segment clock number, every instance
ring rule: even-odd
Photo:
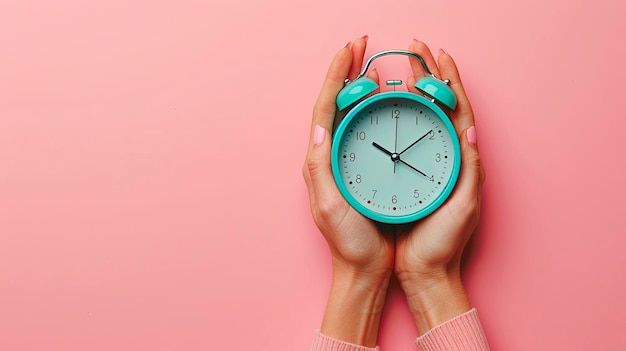
[[[415,119],[416,123],[414,124],[418,125],[419,117],[420,116],[416,116]]]
[[[400,110],[393,110],[392,113],[392,118],[394,119],[398,119],[400,115]]]
[[[415,198],[419,198],[419,193],[418,189],[415,189],[413,193],[413,197]]]
[[[373,199],[374,199],[377,192],[377,190],[372,190],[373,193],[372,198]]]
[[[355,181],[357,182],[355,183],[361,183],[362,179],[361,175],[359,174],[357,174],[356,177]]]
[[[370,116],[370,121],[372,125],[374,124],[378,125],[378,116]]]
[[[439,153],[437,153],[435,159],[436,162],[440,162],[441,160],[441,154]]]
[[[429,138],[430,140],[434,140],[434,138],[435,134],[433,130],[432,129],[429,133]]]
[[[397,196],[395,195],[393,195],[392,198],[392,203],[395,204],[398,202]]]
[[[434,182],[434,176],[430,176],[428,179],[432,182]]]
[[[350,153],[349,158],[350,162],[354,162],[356,157],[355,153]]]
[[[365,140],[366,136],[366,133],[363,131],[359,132],[357,132],[356,135],[357,140]]]

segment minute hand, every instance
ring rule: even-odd
[[[431,128],[431,130],[418,139],[402,151],[398,154],[401,155],[416,144],[430,134],[434,132],[433,131]]]
[[[409,167],[415,171],[428,178],[431,178],[423,172],[414,167],[408,163],[401,159],[399,159],[399,161]]]

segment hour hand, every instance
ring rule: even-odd
[[[380,145],[375,142],[372,142],[372,145],[381,151],[390,156],[394,155],[393,154],[392,152],[386,149]]]

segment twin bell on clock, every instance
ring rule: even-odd
[[[378,53],[369,58],[361,72],[353,82],[346,81],[346,85],[339,93],[336,99],[338,110],[347,112],[333,133],[331,162],[334,179],[341,193],[350,205],[359,212],[374,221],[391,224],[400,224],[414,222],[432,213],[445,202],[456,185],[461,163],[459,139],[453,125],[441,106],[454,111],[458,100],[448,85],[449,81],[439,79],[432,74],[420,56],[410,51],[390,50]],[[371,94],[379,87],[373,80],[364,76],[375,59],[388,55],[404,55],[417,59],[427,75],[416,82],[415,88],[423,94],[401,91],[390,91]]]

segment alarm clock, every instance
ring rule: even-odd
[[[337,109],[346,114],[333,133],[331,163],[334,179],[340,192],[349,204],[361,214],[375,221],[390,224],[402,224],[416,221],[429,215],[445,202],[454,188],[458,178],[461,160],[459,139],[452,123],[440,105],[452,110],[456,107],[457,100],[447,80],[440,80],[431,73],[421,57],[413,52],[401,50],[388,50],[376,54],[369,58],[363,69],[353,82],[346,80],[346,85],[336,97]],[[371,63],[376,59],[388,55],[405,55],[418,59],[427,75],[418,80],[415,87],[421,94],[404,91],[390,91],[371,94],[379,87],[372,79],[365,77]],[[390,86],[402,81],[387,81]]]

